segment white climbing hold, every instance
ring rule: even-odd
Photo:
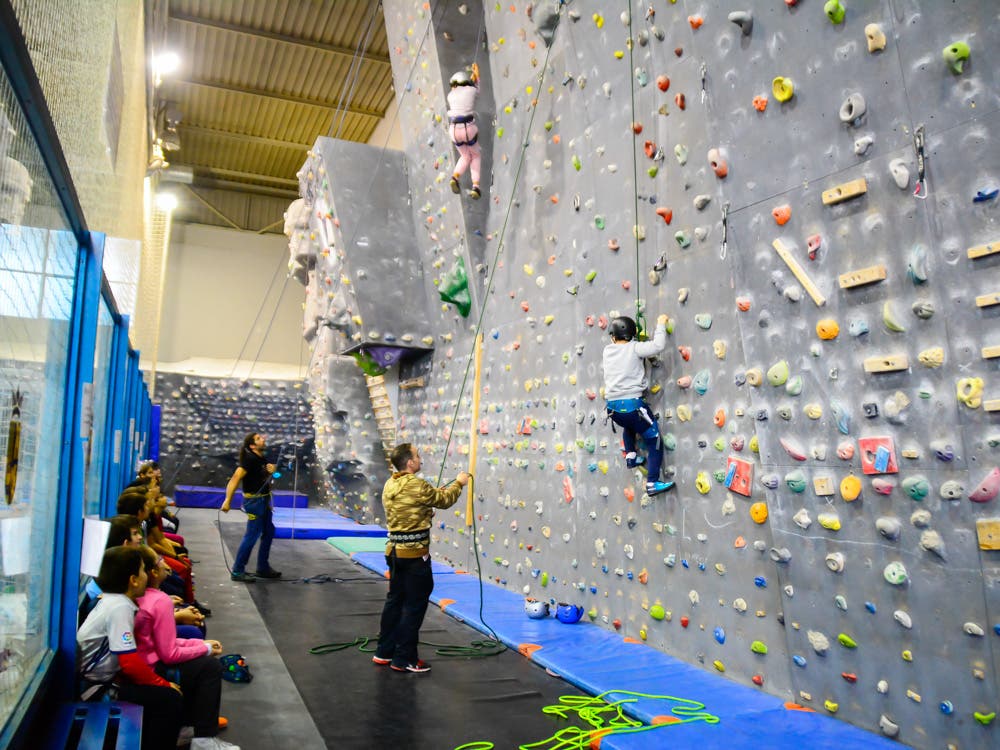
[[[923,509],[918,509],[911,514],[910,521],[915,527],[922,528],[926,528],[930,524],[932,517],[930,511]]]
[[[912,629],[912,618],[908,613],[902,610],[896,610],[893,614],[894,620],[901,626],[906,629]]]
[[[889,169],[895,183],[901,190],[905,190],[909,182],[909,169],[904,160],[896,158],[889,162]]]
[[[821,632],[811,630],[807,632],[807,637],[811,645],[817,654],[824,655],[829,651],[830,642],[827,636]]]
[[[876,690],[881,694],[887,694],[889,690],[889,683],[884,678],[878,681],[876,686]]]
[[[793,517],[794,523],[802,529],[804,530],[808,529],[812,522],[810,515],[807,510],[803,508],[798,511]]]
[[[856,155],[861,156],[865,154],[874,142],[874,137],[870,135],[865,135],[855,140],[854,151]]]
[[[963,631],[968,635],[977,637],[981,637],[985,635],[984,630],[981,626],[973,622],[967,622],[963,624]]]
[[[936,530],[928,529],[922,532],[920,538],[920,546],[925,550],[933,553],[943,560],[946,559],[945,544],[940,534]]]

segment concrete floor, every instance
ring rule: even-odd
[[[255,679],[249,684],[223,683],[222,714],[230,720],[229,728],[220,734],[220,738],[238,745],[244,750],[271,750],[277,748],[294,748],[298,750],[324,750],[326,746],[247,590],[248,584],[231,583],[216,522],[217,515],[221,515],[223,524],[246,524],[243,513],[218,514],[214,509],[184,508],[179,510],[182,532],[192,559],[196,561],[196,594],[199,600],[211,608],[213,613],[208,620],[208,637],[222,642],[223,654],[239,653],[245,656]],[[276,539],[272,548],[272,560],[280,570],[281,546],[302,543]]]

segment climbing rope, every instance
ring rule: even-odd
[[[633,173],[633,198],[634,224],[632,232],[635,240],[636,288],[635,312],[638,335],[642,335],[645,331],[645,318],[640,295],[641,272],[640,261],[640,232],[638,208],[638,176],[635,125],[636,121],[634,60],[633,55],[634,41],[632,19],[632,0],[627,0],[627,11],[629,33],[628,48],[630,69],[629,73],[631,113],[631,128],[633,132],[631,146]]]
[[[360,76],[360,72],[363,62],[364,54],[367,50],[371,35],[375,27],[375,20],[379,11],[382,7],[382,0],[378,0],[374,5],[368,20],[366,32],[363,38],[359,42],[351,61],[347,75],[344,80],[338,100],[337,105],[339,112],[339,120],[335,131],[333,123],[337,120],[336,116],[331,120],[331,124],[326,136],[339,138]],[[350,80],[350,85],[345,100],[345,91]]]
[[[579,726],[566,727],[540,741],[518,745],[518,750],[588,750],[599,745],[604,736],[649,732],[699,721],[714,725],[720,722],[720,718],[706,711],[705,703],[669,695],[650,694],[625,690],[608,690],[596,696],[561,696],[558,703],[542,708],[544,714],[567,720],[575,718],[589,725],[590,729]],[[625,714],[625,707],[637,703],[639,699],[668,701],[679,704],[671,707],[666,721],[654,724],[646,724]],[[454,750],[493,750],[494,744],[488,741],[476,741],[457,746]],[[607,696],[627,696],[617,700],[607,700]]]

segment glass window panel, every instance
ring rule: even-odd
[[[106,447],[104,437],[107,424],[110,393],[111,352],[114,329],[114,321],[108,305],[102,297],[100,304],[94,366],[94,376],[92,392],[92,417],[87,441],[86,460],[85,499],[84,514],[88,516],[97,516],[100,512],[100,502],[102,487],[102,475],[101,470],[105,460]]]
[[[6,74],[0,71],[0,471],[6,479],[0,506],[0,727],[5,727],[48,648],[53,582],[53,553],[59,476],[70,315],[77,252],[55,189],[44,168],[40,154],[14,98]]]

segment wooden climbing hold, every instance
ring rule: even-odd
[[[894,355],[870,357],[865,359],[863,364],[865,373],[880,373],[907,370],[909,366],[908,358],[906,354],[897,354]]]
[[[813,281],[805,272],[793,256],[789,248],[787,248],[781,239],[775,239],[772,244],[775,250],[798,280],[806,290],[817,306],[821,306],[825,304],[826,300],[824,296]]]
[[[1000,239],[991,243],[976,246],[968,248],[967,255],[969,259],[976,259],[998,253],[1000,253]]]
[[[834,205],[844,201],[864,195],[867,191],[867,186],[865,178],[859,178],[841,184],[822,192],[822,201],[824,205]]]
[[[881,264],[875,265],[840,275],[838,280],[840,288],[844,289],[857,287],[885,280],[886,276],[886,267]]]

